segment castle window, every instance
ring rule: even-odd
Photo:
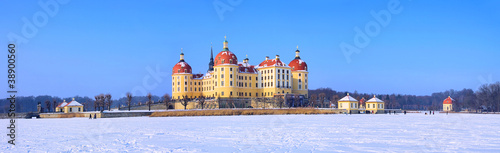
[[[180,73],[180,69],[179,68],[177,73]]]
[[[221,68],[221,71],[224,71],[224,68]]]
[[[185,70],[184,68],[184,73],[188,73],[186,68]]]
[[[302,82],[300,78],[298,82]]]
[[[178,87],[178,92],[180,92],[180,87]]]
[[[187,82],[185,82],[185,85],[187,85]]]
[[[247,83],[245,83],[245,87],[247,87]]]
[[[230,64],[234,63],[233,62],[232,58],[231,60],[230,58]]]
[[[221,78],[224,78],[224,76],[225,75],[221,74]]]
[[[250,96],[252,96],[250,92],[249,95]]]
[[[224,81],[221,81],[221,86],[224,86]]]
[[[234,69],[230,68],[230,72],[231,71]],[[231,63],[232,63],[232,62],[231,61]]]
[[[233,78],[233,76],[234,75],[230,74],[230,78]]]
[[[221,96],[224,96],[224,92],[221,92]]]
[[[233,86],[233,81],[230,81],[230,86]]]
[[[187,87],[185,87],[185,91],[187,91]]]
[[[247,76],[245,76],[245,80],[247,80]]]
[[[301,89],[302,87],[300,83],[298,89]]]
[[[308,85],[305,85],[305,89],[308,89],[307,86]]]
[[[180,85],[180,82],[178,82],[178,85]]]
[[[257,82],[255,87],[258,87],[258,83]]]
[[[233,95],[231,90],[230,95],[232,96]]]
[[[257,76],[255,80],[258,80],[258,78]]]
[[[301,73],[300,72],[298,76],[301,77]]]

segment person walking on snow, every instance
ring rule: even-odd
[[[92,119],[92,115],[90,113],[89,119]]]

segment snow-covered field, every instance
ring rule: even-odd
[[[7,145],[6,128],[8,120],[4,119],[0,120],[3,130],[1,130],[2,140],[0,147],[1,152],[500,152],[500,115],[450,114],[426,115],[422,114],[374,115],[362,114],[358,115],[282,115],[248,116],[183,117],[161,117],[153,118],[145,117],[123,118],[114,118],[91,120],[84,118],[56,119],[17,119],[17,146]]]

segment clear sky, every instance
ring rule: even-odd
[[[329,87],[335,90],[366,93],[387,94],[393,93],[425,95],[450,89],[477,88],[480,84],[500,81],[500,1],[409,0],[393,1],[389,0],[359,1],[336,0],[312,1],[207,0],[151,1],[70,1],[64,4],[58,3],[57,11],[50,5],[48,11],[36,1],[2,1],[0,7],[1,24],[0,31],[0,41],[4,48],[3,55],[7,54],[7,45],[14,34],[25,39],[21,42],[17,41],[17,84],[19,95],[90,96],[108,92],[115,98],[122,97],[126,92],[133,91],[139,96],[144,91],[157,95],[171,92],[171,69],[178,62],[180,50],[184,50],[186,60],[193,68],[193,72],[207,72],[210,53],[210,44],[213,43],[214,55],[222,50],[222,43],[226,34],[229,42],[229,48],[241,60],[247,55],[252,65],[258,65],[267,56],[274,57],[277,53],[286,64],[293,59],[295,49],[298,44],[302,58],[309,65],[310,89]],[[7,80],[7,58],[3,56],[0,71],[3,80]],[[380,17],[385,22],[379,22],[370,12],[389,12],[390,19],[385,16]],[[350,50],[345,53],[340,46],[344,43],[357,48],[357,53]],[[360,41],[360,34],[354,30],[359,27],[369,41]],[[7,89],[7,81],[0,81],[1,89]],[[152,75],[149,70],[156,71],[157,67],[161,75]],[[6,92],[1,92],[2,97],[6,97]]]

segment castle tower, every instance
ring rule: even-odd
[[[208,71],[213,71],[214,69],[213,70],[214,63],[213,52],[213,48],[211,44],[211,53],[210,58],[209,67]]]
[[[301,59],[300,56],[300,52],[297,45],[297,49],[295,52],[295,59],[291,61],[288,65],[292,70],[292,76],[293,80],[292,85],[293,85],[292,90],[293,93],[296,93],[304,95],[307,97],[308,93],[308,71],[306,62]]]

